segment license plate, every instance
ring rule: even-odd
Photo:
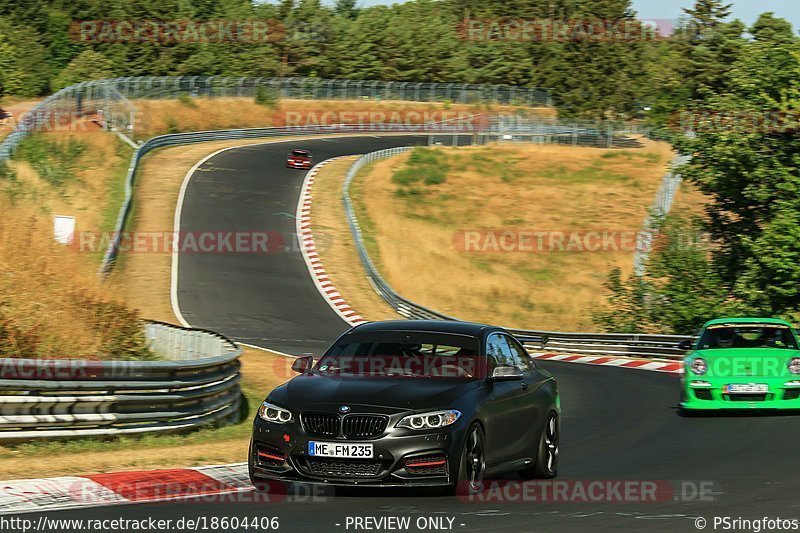
[[[310,456],[354,459],[361,458],[369,459],[373,457],[373,444],[332,443],[311,441],[308,444],[308,452]]]
[[[729,394],[742,394],[763,393],[767,393],[769,389],[767,384],[733,384],[725,386],[725,392]]]

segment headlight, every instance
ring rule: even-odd
[[[291,412],[285,409],[264,401],[260,407],[258,414],[264,420],[275,423],[284,424],[289,422],[292,420],[292,416]]]
[[[789,361],[788,367],[789,371],[793,374],[800,374],[800,358],[794,358]]]
[[[451,425],[457,421],[461,416],[460,412],[456,410],[443,410],[441,411],[436,411],[407,416],[403,418],[397,423],[396,427],[400,427],[417,430],[422,429],[435,429]]]
[[[693,373],[698,375],[702,375],[706,374],[708,370],[708,366],[707,361],[701,358],[696,358],[698,359],[693,360],[690,366]]]

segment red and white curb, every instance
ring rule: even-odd
[[[312,278],[320,293],[330,306],[343,320],[351,325],[357,325],[368,321],[360,315],[347,303],[331,281],[320,259],[311,226],[312,188],[319,169],[332,162],[343,158],[337,157],[319,163],[308,172],[303,183],[296,216],[297,233],[302,254]]]
[[[568,354],[536,353],[530,353],[531,357],[537,359],[582,364],[609,366],[674,374],[683,374],[683,364],[680,362],[666,361],[656,361],[649,359],[626,358],[606,356],[591,356]]]
[[[0,515],[140,503],[205,498],[227,494],[252,491],[246,463],[181,469],[126,472],[0,482]]]

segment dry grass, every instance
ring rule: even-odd
[[[125,330],[124,336],[141,329],[135,311],[125,307],[109,287],[102,287],[95,272],[103,251],[79,247],[81,233],[93,233],[110,228],[114,205],[121,200],[121,185],[130,151],[123,148],[117,138],[97,130],[84,133],[41,134],[27,140],[18,157],[9,164],[10,171],[0,181],[0,210],[4,214],[0,225],[0,354],[11,357],[108,359],[114,351],[117,357],[149,357],[138,334],[131,345],[120,345],[120,333],[109,332],[112,323]],[[76,217],[76,245],[69,248],[54,243],[52,217],[57,214]],[[69,158],[52,155],[69,144],[82,150]],[[49,179],[44,179],[39,170],[52,172]]]
[[[0,355],[7,357],[84,359],[131,358],[147,357],[139,321],[135,313],[127,309],[108,288],[101,285],[93,265],[86,262],[74,248],[57,244],[52,237],[52,221],[33,208],[12,205],[7,199],[1,199],[0,206],[4,216],[0,220]],[[123,336],[132,338],[119,340]]]
[[[626,272],[632,271],[632,251],[584,252],[500,253],[462,252],[453,243],[458,230],[502,229],[548,231],[598,231],[639,230],[673,153],[667,144],[648,142],[645,148],[633,152],[545,145],[525,145],[438,149],[443,151],[450,169],[445,184],[422,186],[421,195],[398,196],[399,185],[391,178],[407,165],[408,155],[374,164],[358,181],[354,193],[359,199],[360,221],[367,232],[380,269],[395,290],[414,301],[460,318],[520,327],[565,330],[587,330],[593,327],[589,312],[602,302],[602,286],[610,267],[619,266]],[[368,191],[369,201],[362,201]]]
[[[416,112],[420,113],[446,110],[450,113],[459,115],[486,112],[486,108],[474,105],[391,101],[335,100],[322,101],[282,99],[274,109],[255,103],[254,98],[193,98],[189,100],[137,100],[133,102],[140,118],[136,128],[136,136],[143,137],[179,131],[194,131],[243,127],[265,127],[286,125],[286,112],[309,113],[309,117],[326,111],[347,112]],[[495,105],[490,108],[492,113],[513,114],[522,110],[543,117],[554,117],[555,111],[550,108],[527,108],[503,105]]]
[[[706,217],[705,208],[708,204],[709,198],[704,194],[694,185],[684,180],[682,182],[673,204],[672,212],[681,215],[692,217],[696,216],[701,217]]]
[[[122,187],[132,150],[115,136],[98,129],[83,133],[51,133],[39,134],[35,140],[44,143],[55,143],[63,146],[70,142],[83,146],[82,153],[71,166],[75,178],[59,185],[45,180],[21,155],[9,162],[16,175],[16,180],[3,180],[0,184],[0,194],[13,198],[15,204],[30,206],[45,214],[56,214],[76,217],[76,231],[95,232],[101,230],[110,230],[122,197]]]
[[[321,260],[327,271],[331,281],[344,298],[360,315],[369,320],[380,320],[401,318],[374,290],[364,274],[347,221],[341,198],[343,181],[348,168],[358,158],[348,157],[325,166],[318,173],[313,186],[312,229]]]

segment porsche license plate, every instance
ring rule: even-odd
[[[725,386],[725,392],[729,394],[748,394],[767,393],[769,389],[767,384],[731,384]]]
[[[334,443],[309,441],[308,446],[308,452],[310,456],[321,457],[356,459],[362,458],[368,459],[373,457],[373,444]]]

